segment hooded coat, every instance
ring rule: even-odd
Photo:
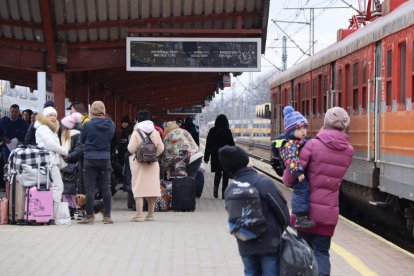
[[[134,198],[143,197],[161,197],[160,188],[160,170],[158,162],[147,163],[141,162],[137,162],[136,158],[136,154],[138,147],[142,142],[142,140],[138,132],[138,129],[150,135],[150,138],[156,147],[158,157],[164,150],[164,145],[161,139],[159,132],[155,130],[153,122],[149,120],[146,120],[136,124],[127,147],[128,151],[133,154],[129,158],[129,162],[132,176],[131,181],[131,187],[134,197]]]
[[[215,126],[209,130],[206,141],[206,145],[205,149],[204,160],[207,164],[211,155],[211,172],[221,171],[222,169],[220,162],[218,158],[218,150],[222,147],[226,145],[234,146],[235,145],[231,131],[227,126],[227,128],[223,127],[217,127]]]
[[[339,191],[342,179],[346,172],[352,160],[354,149],[349,143],[347,134],[341,131],[330,129],[323,129],[317,134],[315,138],[308,141],[303,147],[300,152],[300,157],[302,166],[306,174],[310,184],[310,206],[309,219],[316,221],[316,226],[311,228],[304,229],[300,229],[301,232],[309,233],[326,236],[333,236],[339,215]],[[294,179],[291,173],[285,169],[283,177],[284,183],[288,186],[292,186]]]
[[[50,151],[51,159],[51,165],[60,165],[60,155],[66,156],[68,153],[67,149],[63,147],[60,143],[58,134],[59,126],[59,120],[55,124],[48,120],[43,114],[39,113],[36,117],[36,121],[34,125],[36,132],[35,134],[36,138],[37,146],[45,149]]]

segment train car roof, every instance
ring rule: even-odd
[[[414,24],[414,0],[410,0],[403,4],[389,14],[379,18],[340,41],[335,43],[287,70],[276,75],[272,81],[272,88],[304,74],[314,69],[330,63],[368,45],[398,31],[406,28]]]

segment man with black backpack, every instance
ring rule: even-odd
[[[249,156],[244,150],[236,146],[224,146],[219,151],[219,159],[223,170],[227,172],[234,181],[226,188],[224,196],[226,209],[229,215],[229,223],[230,233],[236,237],[240,254],[243,262],[245,275],[278,275],[279,267],[279,258],[281,242],[281,234],[287,226],[289,222],[289,212],[286,201],[276,186],[271,179],[263,175],[258,174],[249,164]]]

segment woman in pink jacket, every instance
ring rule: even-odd
[[[348,136],[344,130],[349,127],[350,119],[346,111],[339,107],[333,107],[326,112],[324,120],[324,125],[315,138],[308,141],[302,149],[300,153],[301,162],[310,183],[310,209],[309,218],[316,222],[316,226],[312,228],[298,228],[298,235],[304,238],[313,249],[318,263],[319,275],[330,275],[330,268],[329,251],[332,237],[338,221],[339,213],[339,191],[341,182],[352,160],[354,149],[349,143]],[[290,187],[293,183],[293,176],[286,169],[283,176],[284,184]]]

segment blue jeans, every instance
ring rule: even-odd
[[[314,252],[318,266],[318,276],[329,276],[331,268],[330,261],[330,256],[329,252],[331,241],[331,237],[327,236],[323,236],[314,234],[306,233],[298,231],[298,237],[302,238],[310,245]]]
[[[249,255],[241,256],[244,267],[244,272],[246,276],[274,276],[279,274],[279,256],[276,254],[271,254],[265,255],[258,254],[254,255]]]
[[[86,198],[86,211],[87,215],[91,216],[94,214],[93,209],[95,198],[96,185],[99,185],[102,194],[104,206],[104,216],[110,217],[111,209],[111,194],[110,190],[111,170],[111,164],[109,159],[84,159],[83,170],[85,188]]]
[[[297,215],[308,215],[310,207],[310,189],[308,181],[306,177],[302,182],[300,182],[296,179],[294,183],[293,188],[291,204],[292,208],[292,212]]]

